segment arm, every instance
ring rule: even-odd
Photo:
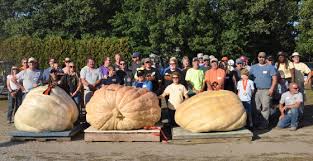
[[[305,82],[305,84],[308,84],[310,81],[312,76],[312,72],[309,72],[309,73]]]
[[[295,108],[299,108],[300,107],[302,102],[297,102],[291,105],[286,105],[285,108],[289,108],[290,109]]]
[[[10,81],[11,80],[7,79],[6,84],[9,92],[10,92],[11,94],[12,90],[10,86]]]
[[[272,84],[270,89],[269,90],[269,96],[272,96],[274,92],[274,90],[277,84],[277,76],[275,75],[273,76],[272,77]]]
[[[284,104],[279,104],[279,109],[281,114],[279,118],[280,121],[285,115],[284,113],[285,109],[286,108],[282,105]]]

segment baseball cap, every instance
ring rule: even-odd
[[[209,60],[210,59],[208,55],[203,55],[203,59],[205,60]]]
[[[30,57],[28,60],[28,62],[37,62],[37,61],[34,57]]]
[[[295,53],[292,53],[291,57],[298,56],[299,56],[301,55],[297,52],[293,52]]]
[[[213,61],[218,62],[218,59],[216,58],[212,58],[211,60],[210,58],[210,63],[215,62]]]
[[[133,54],[132,52],[132,57],[140,57],[140,53],[138,52],[134,52]]]
[[[233,61],[235,60],[232,59],[228,60],[227,64],[228,62],[228,65],[233,66],[235,62]]]
[[[216,57],[214,55],[210,55],[209,58],[211,59]]]
[[[197,56],[198,59],[203,58],[203,53],[198,53]]]
[[[145,58],[144,61],[144,63],[149,62],[151,62],[151,59],[149,58]]]
[[[237,59],[236,60],[236,64],[243,64],[243,60],[239,58]]]
[[[191,60],[194,62],[195,61],[199,61],[198,57],[195,57]]]

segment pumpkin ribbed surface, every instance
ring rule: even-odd
[[[105,86],[95,92],[91,99],[86,106],[87,116],[87,122],[93,127],[100,130],[127,130],[138,129],[142,128],[146,126],[153,126],[160,119],[161,113],[157,96],[153,93],[145,89],[141,88],[137,88],[118,85],[114,84]]]
[[[31,90],[26,96],[22,104],[18,109],[15,115],[14,120],[15,127],[19,130],[24,131],[32,132],[55,131],[63,131],[72,128],[74,123],[78,117],[78,111],[77,107],[75,103],[69,95],[62,89],[58,87],[53,88],[49,96],[42,93],[49,87],[45,86],[41,86]]]
[[[198,132],[221,131],[229,131],[241,128],[241,127],[245,126],[247,116],[244,108],[238,96],[230,91],[221,90],[219,91],[214,91],[204,92],[188,99],[184,102],[178,106],[175,115],[175,120],[177,124],[186,129],[193,132]]]

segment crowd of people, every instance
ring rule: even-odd
[[[117,84],[139,88],[145,88],[150,91],[155,93],[160,99],[165,98],[168,109],[169,116],[168,120],[171,125],[175,125],[174,115],[176,107],[186,99],[204,91],[228,90],[236,93],[242,102],[248,115],[247,124],[249,128],[265,129],[268,128],[272,105],[276,101],[279,105],[280,116],[277,128],[283,128],[290,127],[291,131],[298,129],[299,119],[303,115],[304,97],[304,86],[311,78],[312,73],[308,66],[300,61],[300,57],[299,53],[295,52],[289,57],[285,52],[280,52],[275,56],[267,56],[265,52],[259,52],[257,56],[257,63],[249,67],[249,60],[246,56],[242,56],[237,59],[233,60],[225,56],[219,60],[213,55],[206,55],[199,53],[190,61],[189,57],[185,56],[180,60],[172,56],[164,67],[155,62],[154,57],[142,58],[140,52],[134,52],[132,55],[132,62],[128,62],[119,54],[115,54],[114,62],[108,57],[104,57],[103,64],[97,67],[93,58],[87,58],[85,67],[78,71],[73,61],[69,58],[65,58],[63,64],[58,64],[54,58],[49,59],[49,68],[42,70],[38,69],[38,63],[36,59],[32,57],[27,59],[23,59],[21,67],[16,66],[12,66],[11,70],[11,74],[7,76],[7,86],[9,91],[8,100],[8,112],[7,117],[8,123],[11,123],[14,112],[22,102],[25,96],[32,89],[43,85],[58,86],[65,90],[74,100],[80,110],[87,104],[95,91],[105,85]]]

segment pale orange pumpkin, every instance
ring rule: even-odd
[[[142,128],[146,126],[153,126],[159,120],[161,115],[161,111],[158,102],[157,96],[153,93],[143,88],[137,88],[118,85],[113,84],[111,85],[105,86],[95,92],[91,99],[86,106],[87,116],[87,122],[93,127],[100,130],[127,130],[138,129]]]
[[[214,91],[204,92],[192,97],[181,104],[177,107],[175,115],[175,120],[177,124],[186,129],[193,132],[198,132],[221,131],[229,131],[241,128],[246,125],[246,120],[247,116],[244,108],[238,96],[232,92],[224,90]]]

